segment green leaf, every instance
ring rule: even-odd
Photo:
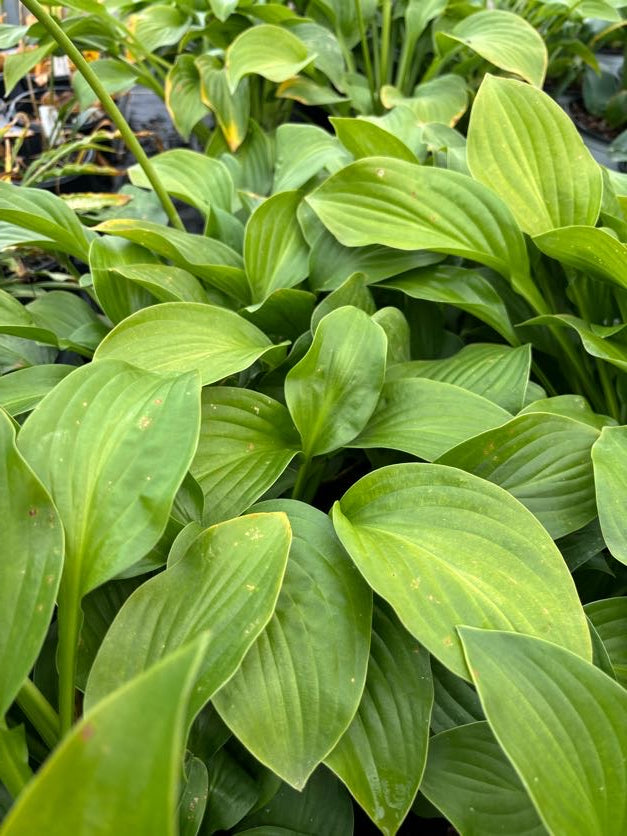
[[[606,230],[587,226],[571,226],[549,231],[533,237],[534,243],[543,253],[560,262],[583,272],[600,280],[622,288],[627,288],[627,247]]]
[[[596,629],[605,647],[618,681],[627,689],[627,644],[625,640],[627,629],[627,597],[614,597],[608,599],[592,602],[585,605],[584,610]]]
[[[83,366],[61,381],[25,421],[18,439],[19,449],[51,494],[62,521],[66,537],[64,576],[79,598],[137,561],[156,543],[166,524],[173,497],[187,470],[196,446],[199,422],[199,382],[197,374],[167,375],[150,374],[121,362],[106,361]],[[168,455],[156,455],[154,451],[166,449]]]
[[[376,124],[362,119],[331,117],[330,121],[340,142],[357,159],[373,156],[387,156],[407,161],[413,163],[417,162],[416,157],[403,141]]]
[[[511,418],[510,414],[489,400],[465,389],[448,383],[420,378],[410,378],[387,382],[384,386],[376,409],[362,432],[346,446],[361,448],[383,448],[400,450],[429,461],[436,459],[451,448],[479,434],[508,422]]]
[[[26,739],[25,729],[24,725],[7,727],[4,719],[0,719],[0,778],[4,797],[0,806],[0,816],[4,819],[10,807],[10,797],[17,798],[22,789],[33,777],[32,771],[29,765],[29,754]]]
[[[515,74],[538,87],[542,87],[548,63],[548,54],[543,38],[529,22],[519,15],[500,10],[487,10],[466,16],[449,32],[444,37],[465,45],[498,68]]]
[[[387,348],[386,363],[391,364],[409,361],[411,354],[411,330],[408,320],[400,309],[392,306],[387,306],[376,311],[372,316],[373,321],[379,325],[384,330],[387,340]]]
[[[457,676],[432,657],[431,666],[434,689],[434,701],[431,719],[431,728],[434,734],[459,726],[475,722],[484,718],[478,695],[472,684]]]
[[[204,105],[212,110],[230,150],[234,152],[241,146],[248,132],[250,111],[250,95],[248,79],[244,78],[234,89],[230,90],[225,69],[215,65],[213,57],[201,55],[194,60],[201,80],[201,99]]]
[[[568,314],[544,315],[526,321],[524,325],[553,325],[570,327],[577,332],[587,353],[594,357],[604,360],[622,370],[627,372],[627,346],[621,333],[625,327],[624,323],[618,326],[602,326],[594,324],[590,324],[579,318]]]
[[[283,405],[261,393],[240,388],[220,386],[205,388],[202,394],[202,413],[200,438],[191,470],[201,487],[206,498],[205,522],[209,524],[234,517],[245,511],[275,483],[300,448],[300,442],[287,410]]]
[[[238,6],[239,0],[208,0],[212,11],[220,21],[224,22]]]
[[[285,396],[287,405],[293,420],[300,433],[306,458],[332,451],[352,441],[364,427],[375,409],[384,380],[386,355],[386,333],[362,311],[353,307],[347,306],[333,311],[320,321],[312,345],[303,359],[289,371],[285,380]]]
[[[0,683],[0,720],[3,718],[33,665],[44,641],[53,612],[63,564],[63,532],[57,512],[46,490],[16,449],[13,425],[4,412],[0,409],[0,441],[2,473],[0,497],[0,512],[3,522],[3,542],[0,566],[0,665],[2,672]]]
[[[127,265],[160,263],[150,250],[123,239],[105,235],[98,238],[92,242],[89,252],[89,262],[94,288],[98,303],[109,319],[115,324],[121,321],[134,312],[154,304],[156,297],[142,286],[127,280],[120,271]]]
[[[188,759],[186,767],[186,780],[179,801],[179,836],[197,836],[205,813],[208,795],[208,777],[207,768],[202,760],[193,756]]]
[[[232,178],[226,166],[220,161],[188,149],[176,148],[151,157],[151,163],[164,188],[172,195],[196,207],[207,218],[214,207],[231,212],[235,198],[235,190]],[[145,188],[152,188],[142,168],[137,164],[130,167],[127,172],[133,184]]]
[[[264,201],[251,215],[246,226],[244,242],[244,263],[250,288],[252,303],[261,302],[277,289],[293,287],[305,279],[308,273],[309,250],[297,219],[296,211],[303,197],[297,190],[278,193]]]
[[[141,58],[145,52],[153,52],[161,47],[176,44],[183,38],[190,25],[190,20],[187,13],[178,7],[158,4],[153,3],[142,9],[139,13],[130,15],[127,21],[127,26],[141,46],[143,51],[136,51]],[[129,49],[133,50],[132,41]]]
[[[165,571],[142,584],[123,605],[106,635],[91,670],[85,697],[88,709],[125,683],[198,636],[208,632],[210,640],[195,678],[195,686],[190,699],[188,715],[191,720],[238,668],[246,653],[268,622],[274,610],[285,570],[291,539],[290,528],[285,514],[253,514],[225,522],[204,531],[194,539],[183,556]]]
[[[77,724],[50,757],[23,793],[4,821],[3,834],[15,836],[36,832],[57,836],[107,836],[114,833],[150,834],[154,836],[172,836],[175,832],[176,799],[184,742],[184,721],[186,705],[205,643],[203,639],[168,657],[103,701]]]
[[[513,633],[464,627],[459,629],[468,661],[489,723],[498,741],[517,771],[549,833],[575,833],[587,836],[620,836],[627,826],[627,809],[622,802],[627,793],[627,729],[624,720],[627,709],[627,692],[604,673],[568,650],[538,638]]]
[[[107,92],[111,95],[126,93],[138,83],[138,74],[133,66],[128,63],[113,58],[104,58],[90,62],[90,68],[96,73],[99,80]],[[98,97],[80,72],[75,72],[72,77],[72,86],[81,109],[85,110],[98,104]]]
[[[332,311],[344,306],[352,306],[360,309],[372,316],[376,311],[376,305],[372,294],[368,288],[366,278],[363,274],[356,272],[341,285],[322,300],[317,306],[311,318],[311,329],[314,334],[323,317]]]
[[[391,609],[382,602],[374,606],[370,657],[364,693],[355,718],[325,762],[346,785],[355,799],[384,834],[395,834],[411,807],[419,786],[426,759],[433,691],[428,655],[403,628]]]
[[[531,361],[530,345],[513,348],[491,344],[476,343],[466,346],[450,357],[439,360],[413,361],[392,366],[388,369],[387,380],[394,380],[415,377],[441,381],[469,390],[491,401],[511,413],[518,412],[523,404],[528,383]]]
[[[39,63],[52,53],[55,45],[52,43],[45,43],[33,49],[29,49],[10,53],[4,56],[3,69],[5,96],[9,96],[17,83],[26,75]]]
[[[0,405],[11,417],[19,416],[32,410],[46,394],[50,391],[76,367],[63,364],[44,364],[20,369],[0,377]]]
[[[471,314],[486,323],[512,344],[516,344],[518,339],[502,299],[491,283],[477,271],[446,264],[422,268],[405,273],[383,283],[382,288],[401,291],[412,298],[452,305]]]
[[[405,97],[394,87],[390,85],[382,86],[380,94],[382,103],[386,108],[405,107],[411,110],[419,124],[440,123],[453,127],[464,114],[468,106],[468,93],[466,80],[457,75],[447,74],[419,84],[415,89],[411,97]]]
[[[217,306],[188,302],[174,302],[161,304],[141,310],[119,323],[100,344],[94,359],[131,359],[135,366],[153,371],[200,371],[203,386],[248,368],[257,360],[276,348],[263,332],[234,312]],[[181,333],[185,333],[185,340],[181,340]]]
[[[273,192],[299,188],[323,169],[336,170],[350,161],[350,157],[342,148],[337,139],[321,128],[314,125],[285,123],[278,127],[276,133],[276,164],[274,175]]]
[[[302,789],[315,768],[334,747],[350,723],[358,707],[366,678],[372,607],[370,590],[362,581],[336,538],[328,517],[313,507],[289,500],[280,500],[255,506],[258,511],[285,511],[288,515],[294,536],[285,577],[274,615],[234,676],[215,696],[214,704],[223,720],[256,758],[297,789]]]
[[[268,24],[262,24],[251,27],[240,34],[230,45],[225,56],[225,66],[230,88],[233,93],[242,78],[249,74],[256,74],[274,82],[282,82],[294,76],[315,58],[315,54],[310,54],[305,43],[285,28]]]
[[[515,497],[533,513],[555,540],[584,526],[596,516],[595,492],[590,450],[599,436],[598,430],[586,424],[561,416],[538,412],[518,416],[496,429],[492,429],[464,442],[438,459],[440,463],[459,468],[499,485]]]
[[[594,413],[584,397],[576,395],[561,395],[533,401],[522,409],[520,414],[527,414],[541,412],[563,416],[589,425],[600,431],[604,426],[615,424],[615,420],[607,416]]]
[[[165,83],[165,102],[169,113],[176,128],[184,139],[188,140],[196,124],[207,115],[208,108],[201,99],[201,78],[193,55],[187,54],[179,54],[168,72]]]
[[[232,830],[259,800],[260,791],[253,777],[244,767],[225,747],[214,755],[209,763],[208,808],[203,827],[203,834],[212,834],[218,831]]]
[[[475,722],[445,731],[431,738],[429,745],[429,757],[420,790],[446,817],[460,833],[475,833],[490,836],[507,833],[541,836],[546,832],[517,774],[495,739],[487,722]]]
[[[96,236],[82,225],[73,211],[56,195],[42,189],[19,187],[0,181],[0,226],[3,232],[1,245],[3,250],[9,246],[18,246],[23,242],[32,246],[35,242],[43,248],[57,250],[76,257],[86,263],[90,241]]]
[[[618,560],[627,565],[627,522],[624,511],[627,494],[627,427],[605,427],[592,449],[592,456],[599,520],[605,541],[610,552]]]
[[[601,207],[602,183],[601,169],[592,157],[574,125],[560,106],[544,93],[516,80],[488,76],[484,80],[473,107],[469,127],[467,153],[469,166],[474,178],[493,189],[508,205],[522,230],[533,235],[572,225],[595,225]]]
[[[523,506],[503,489],[473,475],[442,465],[409,463],[383,467],[357,481],[333,507],[333,522],[339,538],[372,588],[392,605],[404,625],[433,655],[460,677],[469,677],[455,628],[459,623],[472,623],[548,636],[586,658],[590,658],[590,639],[586,621],[567,567],[547,532]]]
[[[217,240],[172,229],[152,222],[121,219],[115,219],[98,225],[99,231],[127,239],[171,261],[174,265],[186,270],[201,279],[207,284],[244,304],[248,303],[248,290],[241,257],[234,250]]]
[[[478,261],[491,267],[515,281],[524,280],[528,272],[527,257],[523,238],[507,206],[486,187],[466,176],[452,171],[414,165],[400,160],[378,157],[355,162],[331,177],[306,199],[328,229],[345,247],[378,244],[405,250],[426,249],[460,256]]]
[[[207,303],[208,299],[207,294],[198,280],[187,271],[170,265],[136,263],[113,268],[113,273],[122,277],[131,283],[144,289],[160,302],[192,302]]]

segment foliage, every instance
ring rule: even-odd
[[[55,194],[0,183],[0,245],[10,253],[12,274],[36,252],[57,266],[34,285],[9,278],[0,293],[0,435],[6,548],[0,561],[0,660],[1,664],[0,779],[10,800],[2,832],[209,834],[216,832],[348,834],[367,816],[386,835],[420,824],[415,816],[443,815],[462,833],[619,833],[626,829],[625,632],[627,447],[627,183],[595,163],[566,114],[540,88],[547,58],[492,24],[513,21],[509,12],[419,4],[310,2],[305,9],[212,0],[210,12],[164,4],[133,11],[124,24],[124,49],[143,42],[152,57],[140,71],[163,76],[177,40],[188,46],[167,70],[190,79],[175,92],[190,132],[207,110],[193,107],[199,78],[218,123],[205,154],[177,148],[151,160],[163,189],[198,213],[201,235],[135,216],[124,206],[93,227]],[[81,1],[78,15],[63,25],[78,38],[117,40],[119,17]],[[286,85],[334,114],[327,126],[280,121]],[[396,42],[392,32],[416,35],[417,62],[379,46]],[[466,90],[477,90],[465,134],[451,127],[466,109]],[[151,193],[144,169],[132,168],[133,187]],[[119,45],[113,60],[134,65]]]

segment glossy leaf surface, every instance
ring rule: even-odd
[[[625,512],[627,499],[627,427],[608,427],[603,429],[600,437],[592,449],[592,455],[599,519],[606,544],[613,556],[627,565],[627,521]]]

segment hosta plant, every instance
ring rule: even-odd
[[[461,833],[622,834],[627,826],[625,597],[627,462],[624,318],[627,259],[624,179],[599,169],[563,111],[535,87],[518,80],[487,76],[473,105],[467,139],[450,155],[434,142],[418,155],[397,135],[359,119],[336,119],[334,137],[310,125],[281,125],[274,141],[255,127],[236,153],[217,148],[213,157],[178,149],[150,161],[163,189],[194,206],[204,220],[205,235],[123,216],[88,229],[61,199],[37,190],[0,186],[0,236],[4,247],[48,251],[80,276],[24,305],[9,293],[0,294],[0,389],[5,547],[0,563],[1,755],[5,834],[349,833],[427,826],[418,819],[442,815]],[[136,169],[135,185],[148,186],[144,170]]]

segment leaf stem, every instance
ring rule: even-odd
[[[108,115],[119,131],[130,152],[134,155],[158,197],[170,221],[175,228],[184,231],[184,226],[169,195],[163,186],[144,150],[116,104],[81,53],[61,27],[37,0],[22,0],[23,5],[32,13],[50,34],[64,52],[71,60],[86,80]]]
[[[17,703],[26,716],[32,723],[43,740],[51,750],[59,742],[60,726],[59,717],[48,701],[30,678],[26,678],[21,687],[16,698]]]
[[[391,27],[392,5],[392,0],[383,0],[382,17],[381,52],[380,65],[381,86],[388,83],[388,74],[391,43]]]
[[[298,500],[303,498],[309,476],[310,466],[312,461],[311,456],[305,456],[305,457],[300,467],[292,493],[291,498]]]
[[[20,761],[17,756],[15,748],[10,745],[7,737],[9,730],[4,721],[0,719],[0,779],[8,791],[11,796],[15,799],[28,783],[32,776],[32,772],[27,764]]]
[[[57,660],[59,676],[59,707],[60,731],[63,737],[70,729],[75,719],[75,681],[77,658],[77,647],[79,635],[81,618],[80,599],[78,588],[78,580],[64,575],[59,593],[58,604],[58,643]]]
[[[363,59],[371,95],[373,110],[376,110],[376,91],[375,82],[371,58],[369,50],[361,0],[355,0],[355,5],[356,9],[358,26],[360,35]]]

